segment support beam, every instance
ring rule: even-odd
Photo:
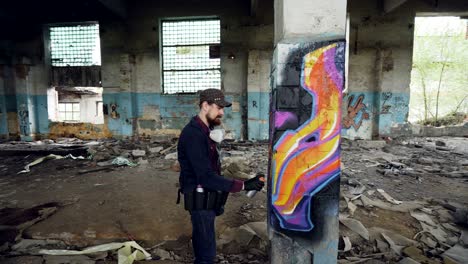
[[[388,13],[394,10],[400,6],[408,0],[384,0],[384,13]]]
[[[251,0],[250,16],[254,18],[256,17],[258,9],[258,0]]]

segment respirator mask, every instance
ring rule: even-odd
[[[215,130],[211,130],[210,133],[209,137],[214,141],[217,143],[221,143],[224,139],[225,134],[225,130],[223,129],[213,129]]]

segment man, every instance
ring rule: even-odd
[[[260,179],[261,175],[246,181],[228,179],[221,176],[221,165],[216,141],[221,141],[213,135],[213,128],[220,125],[224,112],[224,107],[230,107],[231,103],[226,101],[223,93],[218,89],[208,89],[200,92],[199,114],[191,119],[182,131],[178,144],[178,158],[181,169],[180,176],[180,190],[184,195],[184,207],[191,213],[192,231],[192,242],[195,258],[194,263],[213,263],[216,255],[215,217],[223,213],[225,203],[229,192],[234,192],[254,190],[259,191],[263,188],[264,184]]]

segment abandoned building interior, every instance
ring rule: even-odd
[[[175,205],[180,167],[177,161],[177,140],[181,130],[199,110],[199,91],[210,88],[221,89],[232,106],[225,108],[222,127],[227,133],[221,147],[222,176],[246,180],[259,171],[268,174],[267,186],[251,199],[242,193],[231,194],[224,215],[216,219],[217,263],[468,263],[468,2],[464,0],[166,0],[51,0],[41,1],[19,0],[0,3],[0,199],[0,263],[132,263],[130,252],[138,263],[192,263],[190,218],[181,205]],[[444,23],[432,19],[449,17],[455,26],[440,29],[441,47],[428,30]],[[81,250],[102,244],[104,249],[85,252],[62,252],[53,250]],[[450,51],[452,57],[448,59],[442,55]],[[431,62],[429,53],[439,58]]]

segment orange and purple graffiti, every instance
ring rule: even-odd
[[[278,217],[281,227],[286,229],[300,231],[310,231],[314,227],[310,214],[312,197],[330,182],[338,177],[340,172],[340,153],[341,107],[343,80],[343,74],[337,67],[335,63],[337,44],[331,44],[304,55],[301,73],[301,87],[312,96],[314,102],[311,113],[310,118],[295,130],[287,130],[276,142],[273,147],[272,168],[271,174],[272,178],[271,201],[274,214]],[[284,118],[280,120],[275,120],[277,124],[282,123]]]

